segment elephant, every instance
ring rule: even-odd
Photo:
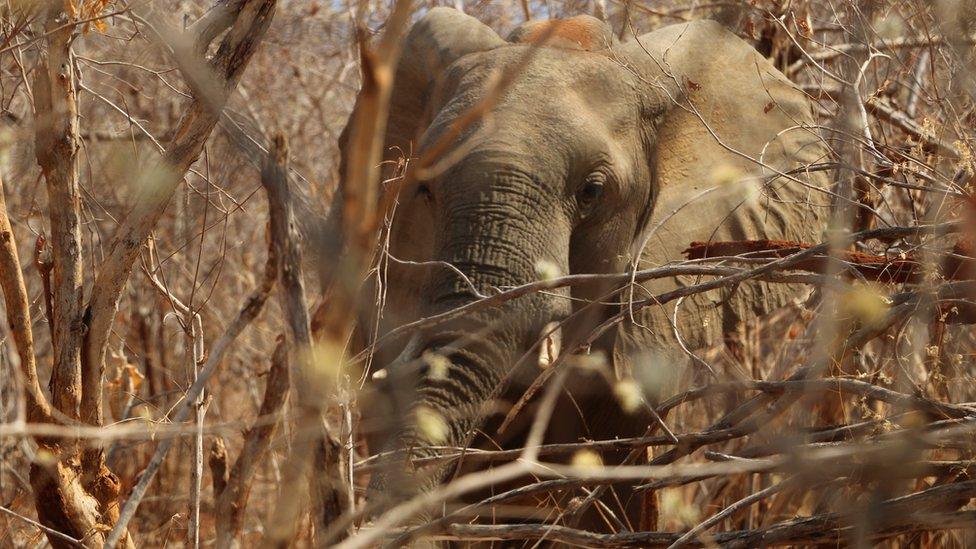
[[[820,241],[830,210],[829,186],[824,173],[806,168],[829,157],[829,149],[817,131],[810,99],[747,43],[712,20],[674,24],[622,42],[603,21],[587,16],[522,24],[504,40],[490,28],[460,11],[444,7],[427,10],[409,29],[396,70],[384,143],[384,166],[423,164],[400,188],[388,235],[388,259],[367,294],[382,286],[383,300],[365,299],[356,338],[362,347],[378,334],[552,275],[623,273],[673,264],[690,242],[762,239]],[[622,318],[587,343],[589,355],[602,358],[609,375],[571,374],[545,439],[549,442],[641,435],[652,420],[646,412],[626,410],[612,392],[614,379],[641,378],[649,363],[674,369],[689,361],[686,351],[717,344],[741,323],[789,303],[802,290],[795,285],[750,281],[620,315],[630,300],[656,296],[697,281],[684,275],[625,285],[624,291],[599,282],[532,293],[429,326],[375,352],[376,376],[362,413],[371,451],[407,448],[412,456],[431,456],[441,447],[461,447],[492,438],[491,428],[540,374],[534,347],[545,329],[561,322],[563,342],[579,342],[614,315]],[[373,479],[373,488],[399,489],[415,476],[399,465]],[[518,447],[527,422],[515,422],[489,443],[496,447]],[[441,419],[436,438],[417,425],[417,409]],[[446,143],[449,148],[434,159],[424,156]],[[342,209],[341,192],[332,208]],[[621,459],[607,453],[604,463]]]

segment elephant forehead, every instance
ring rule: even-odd
[[[574,93],[568,92],[546,101],[531,100],[516,93],[508,95],[481,119],[469,125],[459,136],[453,146],[460,158],[467,160],[477,157],[491,159],[494,163],[535,166],[535,170],[546,170],[552,173],[537,173],[544,179],[558,178],[567,174],[575,165],[603,163],[615,169],[627,170],[630,163],[627,152],[637,144],[638,129],[635,123],[635,116],[608,114],[603,105],[586,102]],[[461,97],[443,108],[422,138],[420,150],[425,151],[441,141],[445,135],[453,135],[455,125],[465,121],[465,114],[478,105],[478,99]]]
[[[466,56],[454,63],[447,71],[447,80],[454,81],[460,89],[476,88],[487,94],[497,88],[500,77],[504,75],[506,94],[549,100],[556,99],[556,92],[572,92],[603,104],[613,104],[629,96],[634,96],[640,87],[635,75],[608,51],[598,52],[552,48],[537,48],[521,45],[510,45]]]
[[[443,100],[442,107],[434,109],[435,118],[452,119],[488,100],[493,104],[489,114],[497,121],[510,117],[517,127],[528,132],[534,126],[542,129],[566,131],[607,128],[612,136],[635,126],[642,97],[635,76],[610,55],[573,50],[535,49],[523,46],[509,46],[468,56],[453,65],[447,75],[449,94]],[[512,75],[501,88],[499,84],[501,74]]]

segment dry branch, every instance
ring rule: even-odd
[[[922,261],[911,254],[889,257],[849,251],[835,251],[833,255],[815,255],[793,264],[791,268],[827,275],[836,260],[842,261],[849,271],[854,271],[866,279],[887,284],[916,283],[921,281],[924,273]],[[744,240],[723,242],[693,242],[684,252],[688,259],[697,259],[742,256],[752,259],[763,259],[784,258],[812,248],[813,244],[776,240]],[[971,246],[967,241],[960,241],[954,248],[951,256],[947,257],[942,270],[945,278],[951,280],[967,280],[976,274]]]
[[[300,514],[300,505],[305,498],[304,489],[311,483],[317,488],[311,493],[317,504],[315,524],[323,530],[346,510],[348,499],[339,461],[341,446],[333,437],[326,425],[324,415],[328,395],[325,389],[329,382],[322,372],[316,372],[320,360],[335,360],[336,357],[320,356],[312,346],[311,328],[302,273],[302,254],[293,207],[294,200],[287,181],[288,151],[284,138],[277,135],[262,173],[262,183],[268,196],[271,223],[270,228],[272,245],[279,251],[278,269],[282,284],[282,295],[293,371],[292,376],[296,383],[295,419],[297,428],[286,466],[282,494],[268,529],[267,543],[273,546],[287,545],[290,541]],[[321,464],[325,469],[312,474],[313,457],[319,444],[330,448],[330,462]]]
[[[928,488],[909,495],[890,499],[879,504],[875,524],[871,524],[869,537],[876,540],[906,533],[949,528],[969,528],[976,515],[973,511],[955,512],[945,507],[964,502],[976,494],[976,481],[965,481]],[[706,543],[701,540],[690,541],[685,535],[667,532],[639,532],[619,534],[601,534],[549,524],[494,525],[452,524],[445,528],[453,537],[432,536],[436,538],[471,541],[506,540],[545,540],[586,547],[661,547],[687,541],[687,546],[701,547]],[[723,532],[704,538],[725,547],[747,547],[792,545],[843,541],[850,533],[852,527],[861,517],[856,513],[828,513],[791,520],[760,529]],[[399,532],[390,532],[390,536],[403,535]]]
[[[613,534],[601,534],[555,525],[511,524],[481,525],[466,524],[451,524],[447,535],[432,536],[433,539],[456,541],[502,541],[509,540],[538,541],[542,540],[580,547],[603,548],[643,547],[667,547],[677,541],[681,534],[666,532],[640,532]],[[760,547],[809,545],[822,543],[833,544],[844,541],[850,530],[846,527],[833,525],[829,521],[834,517],[827,515],[817,516],[762,529],[723,532],[712,535],[707,539],[723,547]],[[976,511],[960,511],[931,517],[914,515],[893,517],[886,521],[887,526],[872,535],[872,539],[878,540],[908,533],[970,528],[976,519]],[[710,547],[697,540],[691,547]]]
[[[413,6],[412,0],[397,0],[386,23],[385,30],[375,47],[370,47],[363,28],[357,34],[363,81],[349,124],[341,182],[343,205],[337,221],[342,234],[342,252],[332,278],[324,281],[325,299],[316,316],[316,335],[320,346],[334,350],[334,355],[327,360],[344,361],[343,350],[354,329],[359,310],[360,286],[368,271],[381,225],[388,216],[396,194],[396,184],[382,190],[380,168],[395,73]],[[338,490],[343,484],[338,465],[341,446],[333,442],[326,433],[318,449],[319,457],[328,461],[325,479],[320,483],[319,514],[329,508],[334,514],[327,517],[317,517],[314,522],[323,536],[344,537],[351,524],[338,520],[344,513],[334,513],[347,507],[348,500],[334,499],[343,495]],[[292,517],[279,514],[278,520],[292,521]],[[279,544],[285,539],[277,537],[271,540]]]
[[[939,36],[920,36],[916,37],[901,37],[893,39],[869,44],[865,43],[849,43],[832,46],[828,49],[810,53],[811,58],[818,61],[825,61],[844,56],[850,56],[858,53],[862,54],[874,51],[895,51],[904,49],[927,48],[943,44],[945,40]],[[973,39],[969,39],[970,44]]]
[[[413,4],[412,0],[397,0],[386,26],[386,30],[375,49],[371,49],[361,28],[357,35],[363,81],[347,130],[348,140],[343,146],[345,155],[341,184],[343,203],[337,222],[342,238],[341,256],[329,279],[323,281],[325,300],[316,312],[315,331],[317,339],[335,346],[345,345],[355,325],[361,283],[368,270],[381,222],[389,216],[386,207],[392,204],[397,193],[396,184],[385,190],[385,196],[381,196],[380,181],[384,142],[396,68]]]
[[[755,268],[746,270],[697,265],[675,265],[627,273],[566,275],[551,279],[532,282],[496,293],[442,313],[399,326],[376,339],[373,344],[374,349],[387,344],[415,331],[431,327],[481,309],[495,306],[532,293],[570,286],[577,286],[601,282],[607,284],[621,284],[684,275],[712,275],[722,277],[716,280],[690,286],[637,303],[637,307],[662,304],[679,298],[723,286],[732,286],[746,279],[766,279],[782,282],[797,282],[796,279],[776,277],[778,272],[793,269],[795,265],[802,264],[826,253],[832,246],[828,243],[822,243],[778,256],[769,257],[772,261]],[[846,240],[852,243],[877,239],[887,241],[914,236],[951,234],[960,232],[964,227],[959,221],[931,225],[908,227],[892,227],[868,230],[852,234]],[[787,243],[785,251],[802,244]],[[607,322],[620,322],[620,315]],[[361,359],[370,349],[353,358]]]
[[[917,395],[902,393],[860,380],[845,378],[827,378],[823,379],[799,379],[783,381],[750,381],[718,383],[689,391],[669,400],[655,409],[658,416],[666,416],[673,407],[701,397],[750,390],[755,390],[777,397],[789,392],[802,393],[829,391],[878,400],[890,405],[924,412],[936,418],[976,419],[976,407],[944,403]],[[687,446],[699,446],[727,441],[745,435],[732,427],[704,432],[679,434],[673,436],[664,435],[541,445],[537,450],[540,457],[550,457],[575,453],[585,449],[600,451],[615,451],[666,445]],[[418,467],[462,458],[466,461],[479,462],[497,462],[514,460],[521,456],[525,449],[495,450],[484,450],[453,448],[444,448],[445,453],[437,456],[414,457],[410,460]],[[374,456],[355,465],[357,472],[364,473],[370,471],[381,461],[397,451]],[[818,434],[817,440],[834,439],[837,432],[841,431],[848,437],[856,432],[848,425]],[[755,457],[760,454],[750,453],[748,457]],[[868,421],[864,426],[875,426]]]
[[[233,547],[243,527],[245,511],[256,468],[265,457],[279,421],[275,420],[251,428],[246,434],[242,450],[226,480],[225,484],[218,489],[215,485],[216,510],[217,548]],[[289,392],[290,378],[288,355],[288,348],[284,341],[279,341],[271,360],[271,366],[258,418],[277,418],[281,413]]]
[[[882,98],[873,98],[863,103],[867,111],[879,120],[892,124],[924,144],[936,153],[951,159],[958,159],[960,154],[950,143],[926,129],[905,112],[898,109],[887,100]]]
[[[89,385],[100,386],[103,375],[106,349],[116,311],[136,258],[150,233],[158,222],[187,171],[197,159],[220,117],[220,113],[236,86],[271,22],[276,8],[276,0],[250,0],[243,4],[213,58],[209,63],[213,94],[195,96],[159,163],[144,177],[133,207],[117,230],[108,255],[98,271],[87,313],[89,320],[85,344],[85,358],[92,363],[85,371],[91,376]]]
[[[27,420],[33,422],[52,422],[50,405],[42,392],[37,374],[32,325],[27,292],[18,256],[16,241],[8,216],[2,180],[0,180],[0,287],[2,287],[7,321],[18,355],[27,404]]]

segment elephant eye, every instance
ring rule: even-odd
[[[601,198],[604,192],[605,183],[603,177],[597,176],[590,176],[579,189],[577,193],[577,197],[581,210],[584,215],[588,213],[588,209]]]
[[[432,192],[430,188],[427,184],[420,184],[417,189],[416,196],[423,198],[425,202],[429,203],[433,200],[433,196]]]

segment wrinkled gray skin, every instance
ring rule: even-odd
[[[552,36],[551,44],[534,51],[532,59],[484,118],[463,133],[442,173],[401,190],[391,236],[390,253],[399,260],[448,262],[462,272],[482,295],[540,279],[536,267],[542,260],[564,273],[619,273],[632,269],[635,255],[642,270],[682,259],[681,251],[692,241],[773,238],[819,241],[826,214],[825,182],[816,173],[777,178],[774,174],[823,160],[826,152],[814,130],[810,105],[799,91],[746,43],[713,22],[701,21],[667,27],[622,44],[612,41],[609,31],[579,38],[570,31]],[[548,322],[563,320],[608,289],[590,286],[530,296],[421,332],[409,345],[383,349],[376,360],[388,375],[364,409],[366,431],[392,420],[394,427],[372,437],[373,452],[405,444],[420,454],[432,452],[404,411],[418,402],[435,410],[449,421],[448,445],[464,445],[492,412],[503,412],[538,373],[534,352],[516,374],[509,375]],[[498,73],[524,62],[532,46],[510,43],[474,19],[448,8],[432,9],[411,29],[397,73],[386,142],[387,158],[395,161],[403,150],[417,158],[492,88]],[[689,349],[722,342],[723,331],[794,299],[797,288],[752,283],[687,299],[681,304],[676,328]],[[602,336],[593,347],[609,356],[614,375],[642,377],[644,368],[682,368],[689,364],[675,341],[674,304],[646,308]],[[390,264],[380,332],[476,299],[460,276],[446,267]],[[640,435],[651,421],[645,415],[620,412],[605,380],[575,373],[564,406],[557,412],[547,441],[573,441],[581,437]],[[611,304],[574,317],[563,334],[565,342],[621,310]],[[651,280],[633,293],[638,300],[696,281],[690,278]],[[447,376],[434,376],[416,360],[426,349],[449,357]],[[375,483],[402,489],[404,479],[380,475]],[[377,311],[363,311],[362,334],[369,331]],[[517,427],[500,443],[518,445]],[[416,400],[404,399],[404,387],[416,386]],[[574,19],[592,27],[603,24],[588,18]]]

